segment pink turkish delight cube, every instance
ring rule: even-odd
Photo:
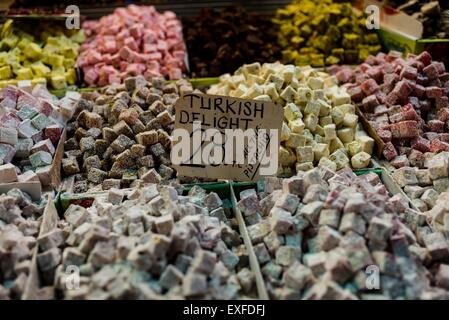
[[[428,121],[428,126],[430,130],[430,131],[438,133],[440,133],[444,132],[444,127],[445,123],[443,121],[437,120],[432,120]]]
[[[419,133],[418,131],[417,122],[412,120],[408,120],[406,121],[402,121],[397,123],[391,124],[390,129],[393,138],[399,139],[406,138],[412,138],[417,137]]]
[[[441,141],[438,139],[433,139],[430,145],[430,152],[439,153],[437,152],[444,151],[449,151],[449,144]]]
[[[398,156],[397,152],[394,146],[391,142],[387,142],[384,147],[383,154],[385,158],[389,161],[390,161],[396,157]]]

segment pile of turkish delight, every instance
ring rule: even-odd
[[[449,151],[449,127],[446,123],[449,119],[449,75],[443,63],[434,61],[428,52],[424,52],[416,56],[411,54],[405,59],[401,58],[401,53],[393,51],[388,54],[380,53],[376,56],[369,56],[364,63],[354,70],[348,67],[337,67],[333,68],[340,83],[344,83],[352,99],[359,107],[385,144],[383,155],[397,168],[410,165],[415,166],[424,160],[424,154],[428,152],[437,153],[441,151]]]
[[[207,93],[257,100],[273,101],[283,108],[284,116],[279,154],[280,169],[278,174],[289,176],[300,171],[306,171],[316,166],[322,166],[330,168],[335,171],[345,167],[364,168],[369,165],[374,144],[374,140],[367,135],[359,122],[349,95],[344,89],[338,86],[337,78],[326,73],[318,71],[309,67],[296,67],[292,65],[285,65],[278,63],[256,63],[244,65],[236,71],[234,75],[226,74],[220,77],[220,83],[211,87]]]
[[[21,299],[26,286],[31,267],[31,261],[33,249],[36,244],[36,238],[39,232],[40,222],[38,219],[43,213],[45,206],[45,200],[40,203],[33,203],[30,197],[26,194],[17,189],[12,189],[6,194],[0,195],[0,262],[0,300],[17,299]]]
[[[275,181],[271,178],[266,184],[266,194],[259,194],[252,190],[246,190],[241,193],[238,205],[248,225],[248,231],[263,273],[270,297],[276,299],[432,299],[449,298],[449,246],[444,234],[434,230],[426,222],[426,215],[410,208],[408,200],[399,193],[391,197],[377,174],[372,173],[356,176],[351,170],[346,168],[335,173],[325,168],[316,168],[282,181]],[[367,286],[369,272],[373,267],[379,271],[379,285],[375,289]]]
[[[174,187],[152,185],[128,191],[109,189],[107,199],[98,198],[89,209],[72,204],[65,213],[57,228],[38,238],[37,242],[41,251],[37,257],[40,273],[45,285],[39,290],[60,295],[67,299],[231,299],[249,297],[256,298],[254,274],[249,268],[248,253],[236,228],[237,224],[229,209],[223,209],[223,201],[214,193],[207,193],[199,187],[192,188],[186,196],[181,196]],[[80,288],[71,289],[66,286],[67,267],[79,269],[81,277]]]
[[[118,188],[136,187],[142,183],[159,183],[174,177],[175,172],[170,166],[171,141],[170,137],[174,124],[174,106],[180,94],[193,91],[190,84],[184,80],[179,80],[175,83],[168,83],[162,78],[153,78],[152,82],[147,82],[142,75],[125,79],[124,84],[114,84],[104,89],[102,94],[96,92],[92,93],[83,93],[81,98],[77,103],[77,109],[79,113],[67,126],[67,139],[64,145],[65,154],[62,163],[62,168],[65,175],[74,177],[74,183],[73,192],[78,193]]]
[[[56,98],[42,85],[37,85],[33,88],[29,86],[23,87],[8,86],[0,90],[0,183],[40,181],[43,186],[51,184],[50,171],[55,151],[60,139],[66,120],[71,117],[73,110],[73,105],[78,97],[77,93],[68,93],[61,101]]]
[[[77,62],[77,66],[83,70],[85,83],[91,87],[108,85],[114,83],[121,83],[127,77],[131,76],[144,75],[146,79],[163,76],[170,79],[181,79],[185,68],[185,59],[186,53],[181,23],[173,12],[167,11],[162,14],[158,13],[153,6],[143,6],[129,5],[128,7],[115,9],[114,13],[103,17],[97,21],[86,21],[83,26],[87,39],[81,46]]]

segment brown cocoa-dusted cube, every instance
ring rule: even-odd
[[[147,131],[162,129],[162,126],[159,120],[160,119],[154,118],[147,123],[146,128]]]
[[[107,178],[108,174],[106,172],[96,168],[91,168],[88,173],[88,181],[98,184],[100,184]]]
[[[154,103],[161,100],[162,99],[161,95],[154,93],[149,93],[146,98],[146,103],[150,106]]]
[[[62,166],[63,170],[66,175],[72,175],[77,173],[80,172],[80,171],[77,159],[74,157],[68,157],[70,158],[66,158],[62,159]]]
[[[90,129],[91,128],[101,128],[103,123],[103,118],[98,114],[90,112],[86,112],[85,121],[85,127]]]
[[[164,104],[160,101],[155,101],[155,102],[151,104],[148,110],[149,110],[155,115],[153,116],[157,116],[161,113],[167,110]]]
[[[87,130],[83,129],[85,128],[79,127],[75,132],[75,137],[78,141],[83,138],[88,137],[90,136],[87,131]]]
[[[145,153],[146,147],[140,144],[135,144],[131,146],[130,151],[130,156],[137,160],[138,159],[145,156]]]
[[[75,150],[79,148],[78,141],[77,142],[76,138],[69,138],[71,139],[67,139],[64,143],[64,150],[66,151]]]
[[[144,125],[146,126],[151,120],[155,119],[155,115],[149,110],[148,110],[146,111],[145,111],[140,114],[139,113],[139,118]]]
[[[132,129],[135,134],[137,134],[145,131],[146,129],[145,125],[139,120],[137,120],[134,124],[133,126],[132,124]]]
[[[113,188],[118,189],[120,189],[121,181],[118,179],[105,179],[102,183],[102,190],[109,190]]]
[[[106,151],[109,145],[109,144],[106,140],[102,139],[99,139],[95,141],[95,143],[94,150],[95,154],[101,157],[103,156],[103,155]]]
[[[155,166],[155,162],[153,156],[151,155],[147,155],[139,158],[137,158],[137,164],[139,167],[143,167],[152,168]]]
[[[106,127],[102,129],[102,133],[104,140],[105,140],[109,143],[112,143],[118,136],[118,135],[112,128]]]
[[[169,134],[166,131],[162,130],[158,130],[158,142],[159,142],[165,147],[163,148],[170,149],[171,147],[171,138]]]
[[[80,149],[83,153],[87,151],[93,150],[95,146],[95,141],[92,137],[88,136],[80,139],[79,144]]]
[[[157,115],[157,118],[163,127],[165,127],[174,122],[174,119],[167,110],[165,110]]]
[[[122,120],[113,126],[113,128],[112,128],[117,135],[117,136],[124,135],[130,137],[130,138],[134,136],[134,134],[132,130],[125,121]]]
[[[140,133],[137,136],[136,134],[136,139],[138,143],[146,147],[154,144],[158,142],[158,134],[156,130],[150,130],[152,131],[148,131]]]
[[[120,134],[113,142],[110,146],[114,152],[119,153],[123,152],[124,150],[129,148],[134,144],[133,140],[132,140],[128,137],[126,135]]]
[[[139,119],[139,115],[136,109],[132,108],[130,108],[121,111],[118,119],[120,121],[125,121],[129,126],[133,126]]]
[[[155,183],[157,184],[161,182],[162,180],[162,178],[157,171],[153,168],[154,169],[151,169],[144,175],[140,178],[146,183]]]
[[[92,156],[88,157],[84,160],[83,167],[83,169],[87,172],[88,172],[93,168],[99,169],[101,168],[101,164],[100,159],[97,154]]]

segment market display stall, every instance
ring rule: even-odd
[[[97,19],[83,17],[80,30],[67,30],[59,17],[30,28],[26,15],[39,15],[42,9],[16,9],[28,3],[20,0],[0,24],[0,299],[330,299],[449,299],[449,80],[448,66],[437,57],[449,54],[415,50],[392,51],[384,37],[392,30],[381,21],[381,30],[367,30],[362,2],[295,0],[292,4],[280,3],[268,16],[252,11],[250,7],[203,8],[196,16],[184,15],[179,10],[167,11],[148,5],[121,6]],[[423,27],[423,38],[447,39],[447,7],[436,1],[424,1],[419,13],[414,1],[389,1],[391,6],[409,14]],[[248,146],[252,137],[237,139],[256,127],[257,150],[272,150],[277,164],[272,173],[262,177],[262,160]],[[200,119],[199,129],[185,132],[195,153],[174,164],[171,155],[179,151],[180,125],[194,127]],[[240,129],[234,148],[214,140],[228,129]],[[367,269],[377,267],[381,289],[373,291],[367,287]],[[238,152],[246,163],[219,162]],[[238,178],[230,179],[230,168],[242,170]],[[72,271],[80,278],[75,287],[71,287]],[[41,19],[53,14],[47,9]],[[209,158],[202,153],[209,146]]]

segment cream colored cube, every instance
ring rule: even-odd
[[[276,90],[279,92],[281,89],[284,83],[284,80],[280,77],[275,74],[270,74],[267,79],[265,83],[266,84],[274,83],[275,85]]]
[[[325,92],[323,89],[316,89],[318,90],[313,90],[312,93],[312,98],[315,100],[321,99],[322,100],[327,100]]]
[[[329,115],[332,108],[330,104],[329,104],[325,101],[321,99],[318,99],[317,102],[319,104],[320,108],[319,116],[324,117],[322,116],[327,116]]]
[[[341,149],[345,150],[344,146],[342,142],[339,138],[335,138],[337,139],[332,140],[329,146],[330,148],[330,152],[332,153],[336,151],[337,150]]]
[[[298,89],[295,101],[298,104],[302,106],[305,106],[307,103],[312,97],[312,91],[308,88],[298,88]]]
[[[333,94],[332,98],[332,102],[334,106],[338,106],[344,104],[350,104],[351,102],[351,98],[348,93],[347,93],[343,90],[338,90],[337,92]]]
[[[308,101],[304,110],[304,113],[307,114],[313,114],[317,116],[321,113],[320,112],[321,106],[320,105],[317,101],[311,100],[309,101]]]
[[[304,163],[297,163],[296,166],[296,171],[297,173],[301,172],[305,172],[310,170],[314,168],[314,166],[312,162],[306,162]]]
[[[246,94],[246,92],[250,89],[247,86],[242,83],[238,85],[237,89],[234,90],[235,97],[240,97]]]
[[[296,94],[296,92],[291,86],[287,86],[282,92],[279,96],[287,102],[294,102]]]
[[[258,96],[263,94],[263,88],[262,86],[257,84],[253,84],[248,90],[245,95],[242,96],[243,98],[248,99],[253,99]]]
[[[349,160],[346,154],[340,149],[338,149],[329,156],[329,159],[335,163],[337,167],[337,170],[339,170],[345,167],[349,166]]]
[[[285,65],[283,70],[282,73],[282,78],[287,82],[291,82],[294,76],[295,70],[295,69],[294,65]]]
[[[318,167],[325,167],[335,172],[337,170],[337,166],[335,162],[331,161],[330,159],[326,157],[323,157],[319,160]]]
[[[296,157],[294,153],[290,148],[286,148],[282,146],[280,146],[279,151],[279,161],[280,165],[285,166],[289,166],[293,165],[296,161]]]
[[[351,158],[351,163],[353,168],[356,169],[360,169],[368,167],[370,163],[371,157],[371,155],[363,151],[355,155]]]
[[[313,148],[314,155],[314,159],[317,163],[323,157],[327,157],[330,155],[329,146],[328,144],[322,143],[316,143]]]
[[[302,114],[298,107],[293,103],[288,103],[284,108],[284,116],[288,121],[292,121],[298,118],[302,118]]]
[[[334,123],[332,121],[332,117],[330,116],[324,116],[319,118],[319,124],[324,127],[326,125]]]
[[[254,62],[256,63],[247,64],[243,65],[242,69],[245,76],[248,77],[249,74],[257,75],[260,73],[261,69],[261,64],[258,62]]]
[[[290,86],[296,90],[301,87],[301,85],[299,81],[295,78],[294,78],[290,81],[289,85],[290,83]]]
[[[284,121],[282,125],[281,136],[281,143],[282,141],[286,141],[290,138],[291,132],[291,131],[287,124]]]
[[[343,124],[347,127],[354,128],[357,126],[358,120],[358,116],[354,114],[353,114],[348,113],[344,115]]]
[[[373,154],[374,144],[374,139],[366,135],[364,136],[358,137],[357,140],[360,143],[362,151],[363,151],[369,154]]]
[[[270,96],[268,95],[262,94],[264,95],[260,95],[254,98],[254,100],[263,101],[271,102],[272,100]]]
[[[309,77],[307,80],[307,84],[312,90],[321,89],[324,87],[324,80],[318,77]]]
[[[314,132],[315,134],[316,135],[325,136],[325,133],[323,127],[318,124],[317,124]]]
[[[353,156],[358,153],[363,151],[362,148],[361,144],[357,141],[353,141],[351,142],[346,144],[346,146],[345,146],[347,150],[349,155],[352,156]]]
[[[337,85],[338,85],[338,80],[336,76],[329,76],[325,78],[324,79],[324,83],[325,87],[331,87]]]
[[[292,121],[289,121],[288,124],[292,132],[295,133],[301,134],[303,131],[305,127],[305,123],[303,122],[301,118],[298,118]]]
[[[314,132],[318,123],[318,117],[314,114],[309,114],[305,117],[304,121],[306,129],[307,128],[312,132]]]
[[[285,146],[290,148],[295,149],[298,147],[301,147],[306,145],[306,139],[303,135],[295,133],[291,133],[289,138],[286,142],[285,140]]]
[[[355,114],[355,106],[351,104],[343,104],[336,107],[344,114],[350,113],[351,114]]]
[[[329,141],[333,140],[333,139],[337,138],[336,125],[334,124],[328,124],[323,127],[324,131],[324,135],[326,140]]]
[[[273,101],[275,101],[279,99],[279,94],[276,88],[274,83],[264,84],[264,93],[270,96]]]
[[[344,118],[344,114],[337,108],[333,108],[330,113],[332,117],[333,123],[335,123],[337,126],[343,123]]]
[[[228,81],[229,81],[229,83],[233,88],[237,88],[240,84],[243,84],[246,80],[244,75],[242,74],[238,75],[235,75],[230,77]]]
[[[325,136],[323,136],[319,134],[315,134],[314,137],[314,141],[317,143],[325,143],[327,142],[324,137]]]
[[[301,163],[308,162],[313,162],[314,158],[314,154],[313,149],[311,146],[303,146],[305,147],[300,147],[296,148],[296,152],[297,162]]]
[[[310,131],[309,129],[304,129],[303,133],[302,134],[306,140],[306,145],[307,145],[311,144],[314,140],[314,136]]]
[[[264,84],[264,80],[265,81],[261,76],[252,74],[249,74],[247,77],[247,83],[251,86],[255,84],[259,84],[260,85]]]
[[[342,128],[337,131],[338,138],[344,143],[349,143],[353,141],[354,139],[354,130],[351,128]]]

